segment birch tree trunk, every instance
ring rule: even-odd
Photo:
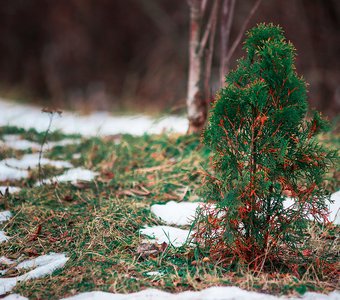
[[[190,10],[190,25],[189,48],[189,69],[187,99],[187,110],[189,122],[189,126],[188,133],[200,132],[204,127],[207,117],[209,89],[211,78],[211,70],[215,39],[215,35],[218,18],[221,17],[221,27],[220,36],[221,40],[220,61],[220,83],[222,87],[224,83],[224,75],[228,72],[230,59],[239,44],[249,22],[262,0],[256,0],[249,14],[243,24],[236,39],[230,47],[230,33],[235,7],[236,0],[222,0],[222,12],[219,14],[220,0],[187,0]]]
[[[200,131],[203,127],[207,116],[207,112],[206,97],[204,89],[204,65],[200,42],[201,42],[201,38],[202,6],[205,6],[205,1],[199,0],[187,0],[190,8],[190,22],[189,65],[188,92],[187,90],[187,107],[189,123],[189,127],[188,132],[191,133]]]

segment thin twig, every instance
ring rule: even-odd
[[[201,12],[204,14],[205,11],[207,6],[208,0],[202,0],[201,7]]]
[[[257,0],[251,10],[249,14],[243,24],[241,28],[237,37],[231,47],[226,58],[226,62],[227,64],[234,53],[237,47],[240,43],[243,35],[245,31],[250,20],[255,13],[259,6],[262,1],[263,0]]]
[[[43,148],[46,143],[48,135],[50,131],[53,119],[55,113],[58,113],[60,116],[62,112],[59,110],[53,110],[46,108],[45,108],[41,111],[44,113],[48,113],[49,115],[49,123],[44,135],[41,145],[39,153],[38,168],[38,178],[40,183],[42,183],[42,179],[41,177],[42,173],[41,162],[43,150]]]
[[[224,77],[228,70],[228,61],[226,60],[226,56],[228,51],[230,38],[230,34],[234,15],[235,4],[236,0],[224,0],[223,3],[222,9],[221,24],[221,41],[220,46],[221,44],[220,57],[220,85],[223,86],[224,82]]]
[[[206,27],[201,40],[200,45],[199,56],[202,56],[207,44],[209,37],[214,29],[216,23],[217,17],[217,12],[219,4],[219,0],[215,0],[212,8],[210,14],[209,19],[207,23]]]
[[[209,92],[210,81],[211,77],[211,72],[212,60],[214,48],[215,41],[216,29],[217,22],[218,16],[217,18],[219,7],[219,0],[215,0],[214,6],[212,10],[212,16],[213,16],[212,20],[212,25],[209,39],[209,43],[207,48],[206,51],[205,72],[205,83],[204,81],[205,95],[207,96]]]

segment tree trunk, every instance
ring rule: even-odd
[[[203,56],[200,50],[201,28],[202,15],[201,10],[202,0],[189,0],[190,14],[190,33],[189,56],[189,73],[187,97],[187,105],[189,124],[189,133],[200,131],[203,127],[206,119],[207,112],[204,88],[204,67]]]
[[[188,133],[200,132],[204,127],[207,117],[209,88],[211,76],[211,68],[215,38],[216,26],[219,15],[220,0],[187,0],[190,10],[190,26],[189,49],[189,69],[187,99],[187,108],[189,123]],[[240,42],[243,34],[250,19],[255,12],[262,0],[257,0],[242,27],[237,38],[229,49],[230,31],[233,18],[235,4],[236,0],[223,0],[222,13],[221,40],[221,52],[220,71],[221,85],[224,84],[224,77],[228,69],[229,61],[237,46]],[[208,21],[207,18],[209,9],[210,11]]]

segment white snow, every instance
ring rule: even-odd
[[[3,162],[5,161],[0,161],[0,181],[6,181],[19,180],[23,178],[27,178],[29,174],[27,170],[20,170],[9,167]]]
[[[331,201],[334,203],[330,203],[329,206],[329,210],[330,214],[329,217],[329,221],[330,221],[337,225],[340,225],[340,190],[331,195]],[[283,203],[285,208],[294,208],[294,203],[295,203],[294,199],[290,198],[291,197],[286,197],[284,203]],[[310,215],[311,219],[314,219],[311,217]]]
[[[151,238],[151,239],[159,244],[165,243],[173,245],[175,247],[179,247],[183,246],[186,242],[190,242],[190,236],[192,232],[174,227],[168,226],[151,226],[153,227],[148,227],[140,229],[140,234],[145,235]]]
[[[54,178],[44,179],[42,183],[45,184],[51,184],[61,182],[70,182],[73,184],[77,183],[77,181],[91,181],[100,173],[85,169],[80,167],[78,168],[70,169],[68,170],[64,173],[58,176],[52,177]],[[40,186],[41,184],[39,181],[36,185],[36,186]]]
[[[3,146],[17,150],[25,150],[29,149],[36,150],[41,150],[41,144],[27,140],[23,139],[20,135],[16,134],[7,134],[2,137],[3,141],[0,141],[0,145]],[[82,141],[80,139],[76,139],[68,138],[58,141],[46,141],[43,146],[43,151],[50,150],[54,147],[59,146],[64,146],[76,144],[78,144]]]
[[[156,216],[169,225],[189,225],[192,223],[196,213],[197,208],[202,204],[198,202],[179,202],[171,201],[164,204],[156,204],[151,206],[151,210]]]
[[[0,186],[0,192],[4,195],[6,191],[7,187],[8,188],[8,192],[11,194],[19,192],[21,189],[21,188],[13,186]]]
[[[81,168],[76,168],[68,170],[66,172],[61,175],[57,176],[53,179],[51,179],[53,183],[54,182],[66,182],[70,181],[71,183],[75,183],[78,181],[92,181],[99,173],[87,169]]]
[[[12,290],[18,282],[26,281],[32,279],[40,278],[50,274],[57,269],[61,268],[64,266],[68,259],[65,254],[61,253],[52,253],[47,255],[43,255],[33,259],[24,261],[15,268],[19,269],[25,269],[34,268],[34,269],[22,275],[13,277],[5,278],[0,278],[0,296]]]
[[[188,126],[188,122],[186,117],[170,116],[157,120],[144,115],[130,116],[113,116],[105,112],[95,112],[89,115],[83,116],[69,112],[63,112],[61,116],[55,115],[52,122],[51,130],[60,130],[67,134],[79,134],[87,136],[104,135],[110,135],[126,133],[134,135],[142,135],[145,133],[161,133],[164,131],[172,131],[182,133],[186,133]],[[1,110],[0,126],[4,126],[8,125],[21,127],[26,129],[33,128],[40,132],[46,131],[49,123],[50,114],[42,113],[40,108],[33,106],[20,104],[0,99],[0,112]]]
[[[78,181],[92,181],[99,173],[87,169],[81,168],[74,168],[76,169],[71,169],[67,171],[61,175],[56,177],[56,180],[60,182],[71,181],[72,183],[76,183]]]
[[[12,158],[8,158],[4,160],[0,161],[0,181],[6,181],[19,180],[28,177],[29,173],[26,169],[32,169],[37,167],[39,163],[39,153],[32,154],[28,154],[24,155],[21,159]],[[66,161],[56,160],[52,160],[42,157],[40,161],[40,165],[48,165],[52,166],[56,168],[71,168],[74,166],[70,162]]]
[[[212,287],[199,291],[189,291],[173,294],[154,289],[147,289],[136,293],[126,294],[116,294],[98,291],[83,293],[68,298],[64,298],[60,300],[158,300],[162,299],[167,300],[272,300],[287,299],[287,297],[279,297],[266,294],[247,291],[241,289],[237,287]],[[340,294],[337,292],[333,292],[328,295],[324,295],[315,293],[306,293],[300,298],[288,298],[291,299],[316,300],[340,300]]]
[[[149,276],[161,276],[164,274],[162,272],[156,271],[149,271],[151,272],[147,272],[146,275]]]
[[[2,299],[5,300],[28,300],[28,298],[22,296],[17,294],[11,294]]]
[[[12,213],[10,211],[6,210],[7,211],[0,211],[0,224],[4,222],[9,220],[12,216]]]
[[[3,256],[1,257],[0,258],[0,264],[9,265],[13,264],[14,262],[15,264],[15,260],[10,259]]]
[[[16,140],[21,140],[21,136],[17,134],[6,134],[2,136],[2,139],[7,142],[18,141]]]
[[[10,211],[6,210],[7,211],[1,211],[0,214],[0,224],[7,221],[12,217],[12,213]],[[9,237],[3,232],[5,231],[0,231],[0,243],[4,242],[9,240]],[[3,257],[1,257],[1,261],[4,261],[5,258]]]
[[[30,169],[36,168],[39,164],[39,153],[35,153],[33,154],[28,154],[24,155],[21,159],[11,158],[6,159],[1,162],[5,164],[5,165],[10,167],[12,168],[25,169],[32,168]],[[48,165],[52,166],[56,168],[72,168],[73,166],[70,162],[66,161],[56,160],[51,160],[47,158],[42,157],[40,161],[41,166],[42,165]]]
[[[2,231],[0,231],[0,243],[4,242],[9,240],[9,237],[5,235],[6,234]]]
[[[340,190],[331,195],[331,200],[335,202],[333,203],[331,203],[329,207],[330,213],[329,220],[333,222],[337,225],[340,225]]]
[[[30,141],[22,139],[18,139],[16,140],[10,140],[3,142],[5,141],[0,141],[0,147],[6,147],[11,148],[17,150],[28,150],[26,149],[38,150],[40,149],[40,145],[37,143]]]
[[[48,142],[44,145],[44,149],[46,146],[49,150],[50,149],[57,146],[61,146],[76,145],[80,143],[81,141],[80,139],[76,139],[68,138],[58,141],[46,141]]]
[[[80,159],[81,157],[81,153],[74,153],[72,156],[73,159]]]

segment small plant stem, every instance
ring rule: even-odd
[[[53,118],[53,112],[47,112],[49,115],[49,123],[44,135],[43,140],[41,144],[40,150],[39,153],[38,170],[38,174],[39,182],[42,183],[42,179],[41,177],[42,173],[41,162],[43,150],[43,148],[47,140],[48,135],[52,124]]]

